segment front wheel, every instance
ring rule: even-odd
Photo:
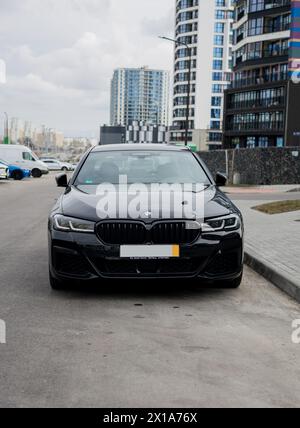
[[[32,177],[35,178],[40,178],[42,176],[42,172],[38,169],[33,169],[31,175],[32,173]]]
[[[14,180],[19,181],[23,179],[23,175],[21,171],[16,170],[15,172],[14,170],[11,176]]]
[[[64,172],[68,172],[68,168],[67,167],[63,167],[62,170]]]

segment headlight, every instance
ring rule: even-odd
[[[54,229],[59,231],[72,232],[89,233],[93,233],[95,229],[95,223],[89,221],[72,218],[63,216],[64,215],[56,215],[54,216],[53,227]]]
[[[240,219],[238,215],[230,215],[230,216],[219,218],[204,221],[206,222],[202,224],[202,231],[206,232],[227,231],[232,231],[237,230],[241,227],[241,223]]]

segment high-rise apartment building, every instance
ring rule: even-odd
[[[185,137],[188,82],[189,50],[182,43],[186,43],[191,49],[191,90],[189,120],[189,140],[200,149],[204,150],[221,146],[222,142],[223,93],[231,79],[232,61],[231,52],[233,13],[232,0],[176,0],[176,26],[175,35],[178,42],[175,49],[173,109],[173,130],[171,138],[171,142],[183,142]]]
[[[295,146],[300,146],[300,123],[299,119],[300,99],[300,2],[295,0],[237,0],[235,4],[234,43],[234,79],[231,87],[226,93],[224,120],[224,147],[229,148],[245,148]]]
[[[139,69],[123,68],[115,70],[111,84],[111,116],[110,121],[112,126],[127,126],[134,121],[163,125],[168,125],[169,93],[169,73],[161,70],[152,70],[145,67]]]

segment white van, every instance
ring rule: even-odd
[[[39,160],[39,158],[28,148],[24,146],[20,145],[10,145],[0,144],[0,158],[12,165],[19,166],[20,168],[27,169],[31,170],[31,173],[34,178],[39,178],[44,174],[48,174],[49,170],[46,164]]]

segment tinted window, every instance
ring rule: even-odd
[[[23,155],[23,159],[29,161],[35,161],[35,160],[32,156],[30,152],[23,152],[22,155]]]
[[[75,185],[97,185],[103,183],[119,184],[119,175],[126,175],[129,184],[136,183],[143,183],[147,184],[156,183],[193,183],[210,184],[209,180],[201,166],[191,152],[161,151],[125,151],[121,152],[94,152],[89,155],[75,181]]]

